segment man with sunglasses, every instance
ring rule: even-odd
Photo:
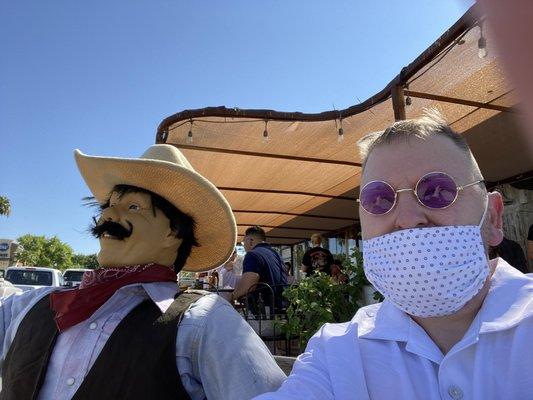
[[[367,277],[385,297],[385,302],[361,308],[350,322],[339,324],[326,324],[317,332],[295,364],[292,374],[277,392],[260,396],[260,400],[281,399],[525,399],[533,395],[533,345],[533,278],[519,272],[500,258],[488,260],[488,248],[502,241],[502,199],[500,194],[487,192],[478,166],[464,138],[453,132],[435,111],[419,119],[397,122],[383,132],[370,134],[360,141],[363,169],[359,202],[363,241],[364,266]]]

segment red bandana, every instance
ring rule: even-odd
[[[176,274],[168,267],[152,263],[152,264],[119,267],[101,268],[86,272],[79,287],[71,290],[53,292],[50,297],[50,307],[55,313],[55,322],[60,332],[87,319],[99,308],[120,288],[129,284],[155,282],[176,282],[177,278]]]

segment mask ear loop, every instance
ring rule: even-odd
[[[479,224],[478,225],[479,228],[481,229],[484,222],[485,218],[487,214],[488,209],[489,197],[487,192],[485,196],[485,202],[484,200],[485,205],[484,208],[484,212],[481,218],[481,220]]]

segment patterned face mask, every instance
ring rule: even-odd
[[[365,273],[368,279],[383,296],[408,314],[420,317],[435,317],[453,314],[461,308],[480,291],[489,273],[489,266],[481,234],[481,229],[488,207],[488,200],[486,200],[484,213],[478,226],[446,226],[406,229],[363,241],[363,253]]]

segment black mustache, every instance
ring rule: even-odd
[[[122,225],[116,222],[107,220],[101,223],[93,225],[90,229],[92,235],[98,239],[105,233],[106,233],[120,240],[122,240],[132,235],[133,229],[133,225],[128,221],[125,222],[129,225],[129,230]]]

